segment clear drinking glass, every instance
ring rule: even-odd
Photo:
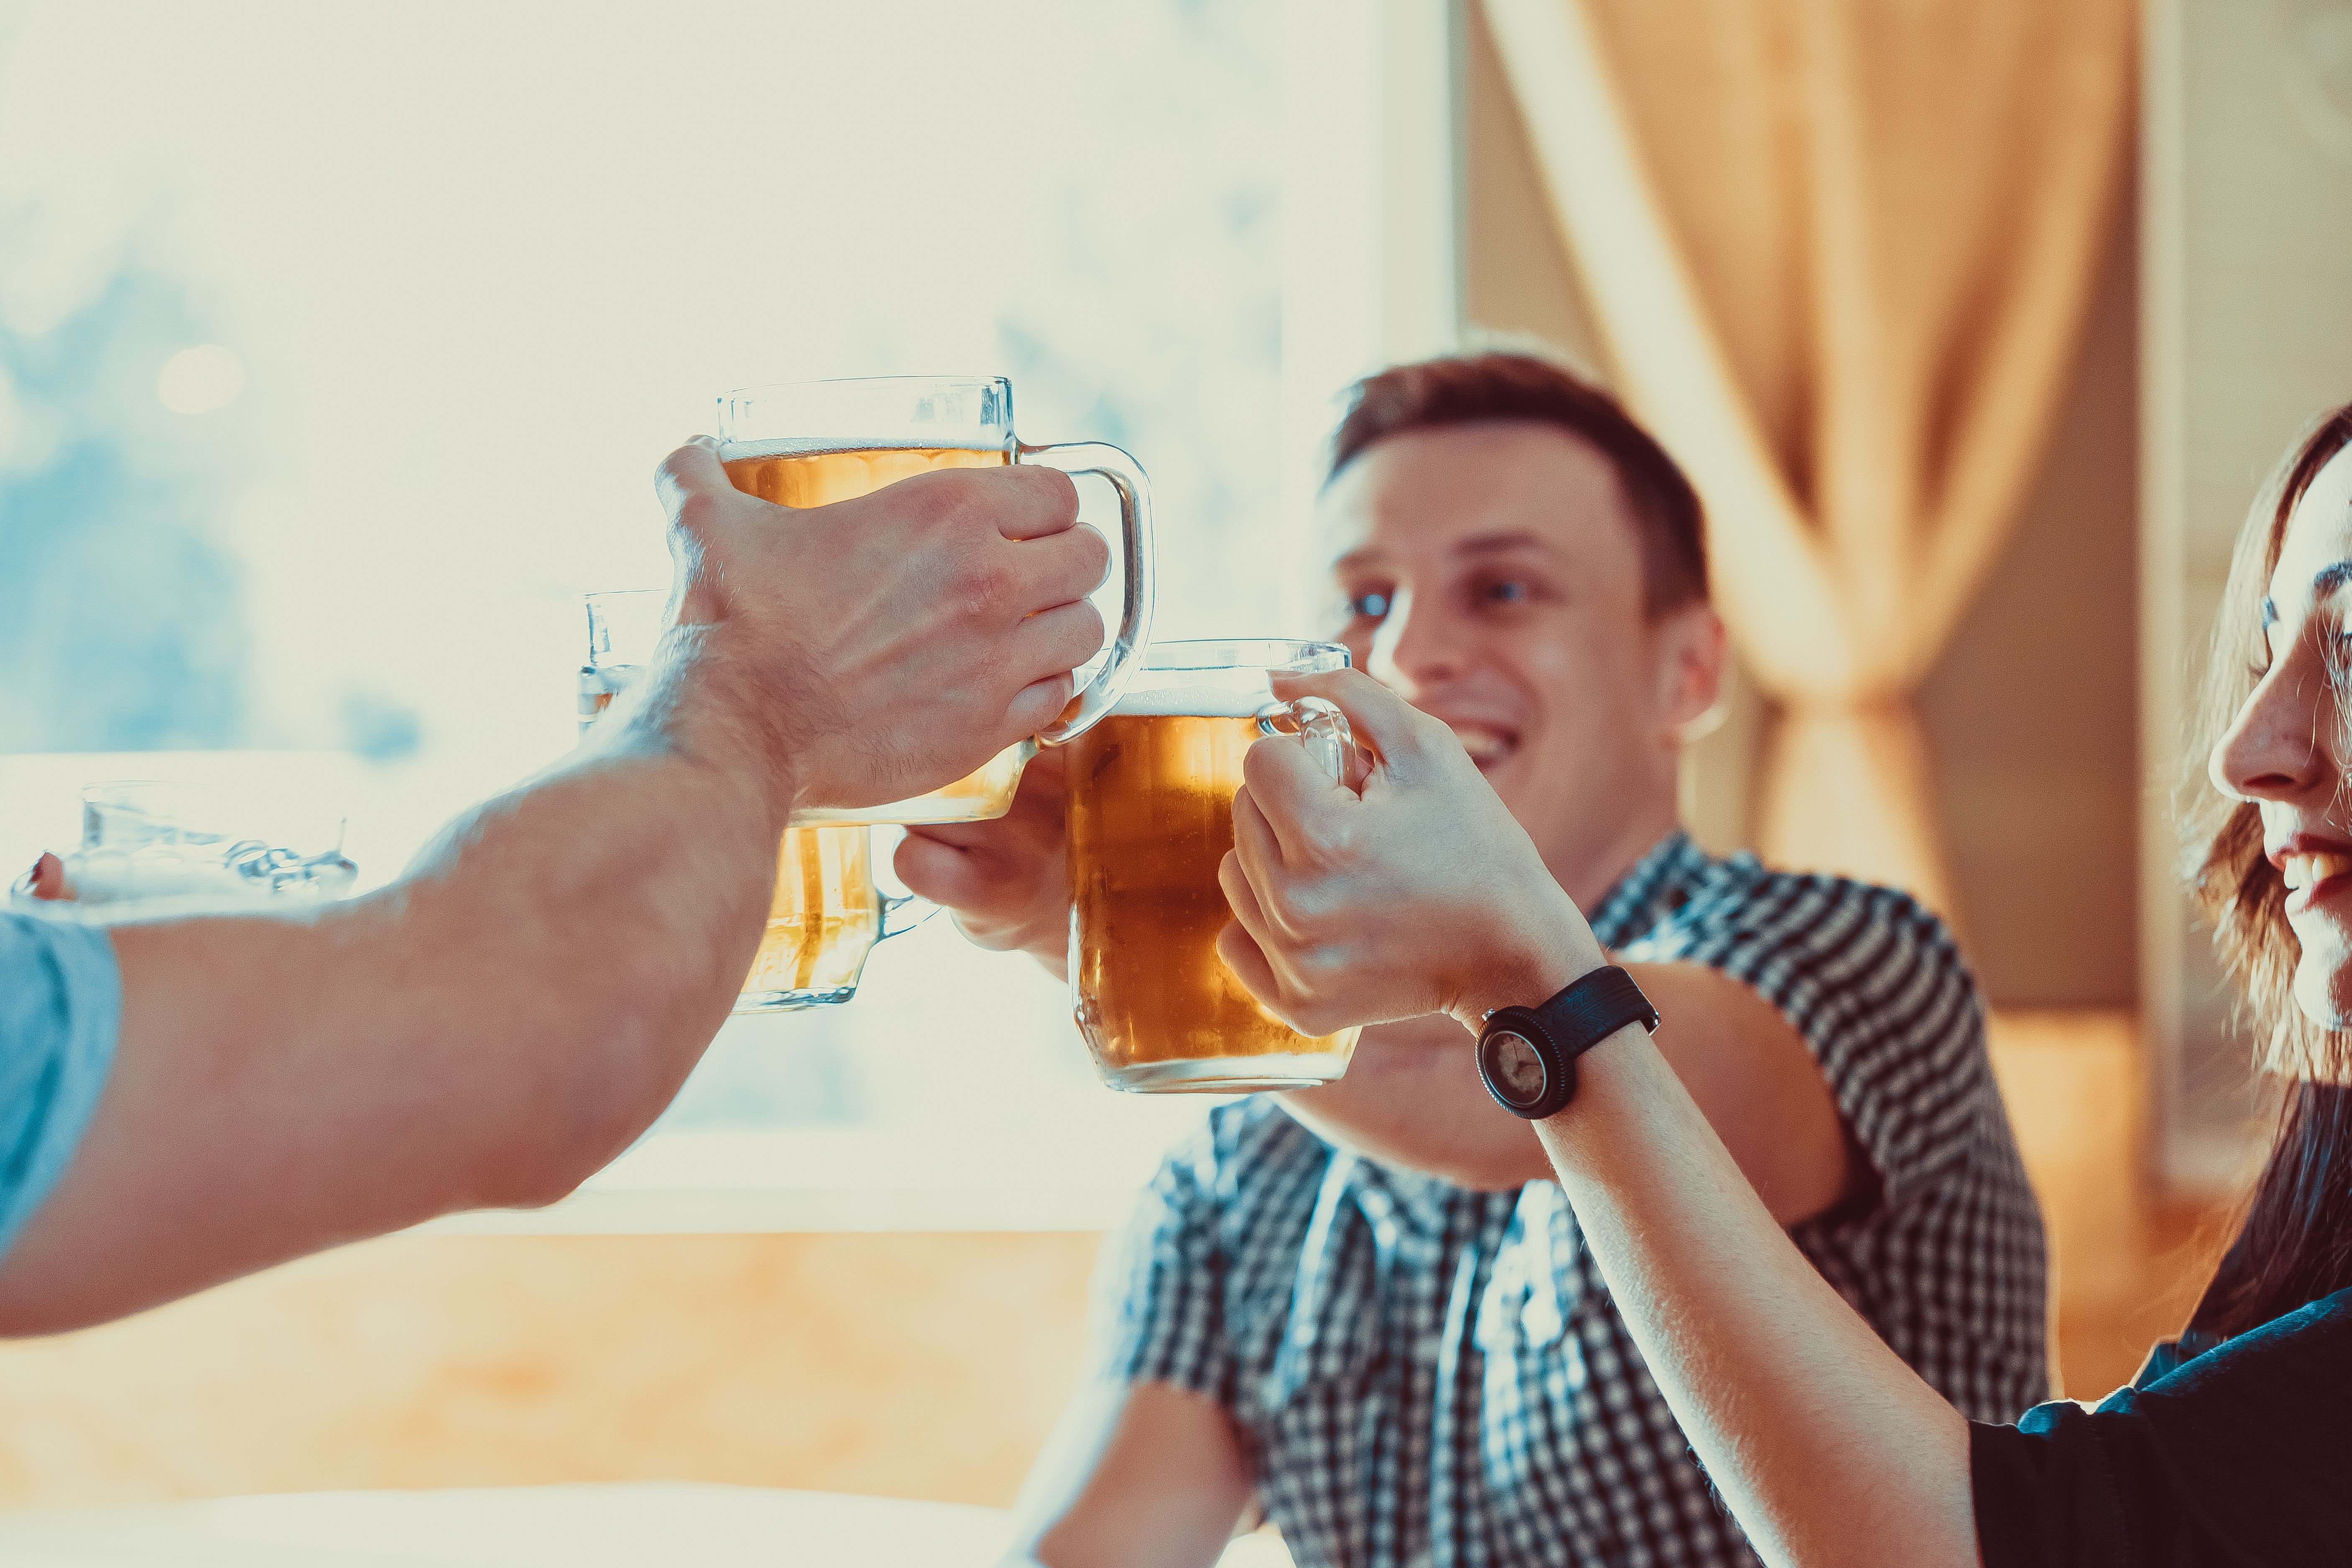
[[[173,781],[108,781],[87,785],[80,791],[82,826],[79,846],[61,858],[64,879],[61,899],[50,900],[27,876],[12,888],[13,899],[95,906],[166,900],[184,908],[234,908],[255,900],[281,898],[329,900],[348,895],[357,880],[357,866],[343,854],[344,817],[331,810],[257,807],[230,792]]]
[[[1076,1019],[1101,1078],[1113,1088],[1139,1092],[1233,1092],[1307,1087],[1342,1077],[1360,1031],[1352,1027],[1321,1038],[1301,1036],[1262,1008],[1217,956],[1216,939],[1230,917],[1217,868],[1233,842],[1232,808],[1247,749],[1265,734],[1293,733],[1335,780],[1343,778],[1353,739],[1338,708],[1318,699],[1276,701],[1268,681],[1271,671],[1314,673],[1347,668],[1347,649],[1333,644],[1262,640],[1155,644],[1112,712],[1072,746],[1066,760],[1067,857],[1071,889],[1070,983]]]
[[[1118,498],[1121,612],[1101,667],[1059,719],[1034,739],[1009,748],[974,774],[913,799],[875,806],[809,808],[795,814],[794,822],[942,823],[993,818],[1008,811],[1023,768],[1039,744],[1058,745],[1077,738],[1112,710],[1148,640],[1153,608],[1150,503],[1148,479],[1136,461],[1115,447],[1093,443],[1025,447],[1014,434],[1011,384],[1005,378],[887,377],[778,384],[738,389],[719,400],[720,458],[736,488],[779,504],[806,509],[862,496],[902,479],[945,468],[1035,464],[1107,479]]]

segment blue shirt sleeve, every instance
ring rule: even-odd
[[[81,1140],[112,1064],[121,1016],[121,981],[113,949],[105,929],[0,910],[0,1256],[5,1256],[26,1220],[50,1192]]]

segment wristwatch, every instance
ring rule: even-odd
[[[1488,1092],[1502,1108],[1528,1121],[1547,1118],[1565,1108],[1576,1094],[1576,1058],[1630,1023],[1639,1023],[1654,1033],[1660,1021],[1658,1013],[1624,968],[1608,965],[1587,973],[1537,1007],[1502,1007],[1489,1014],[1475,1047],[1478,1071]]]

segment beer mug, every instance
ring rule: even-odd
[[[781,841],[775,889],[762,938],[732,1014],[781,1012],[848,1002],[855,997],[866,961],[878,941],[902,933],[933,911],[933,907],[911,897],[882,893],[873,874],[870,829],[861,824],[787,827]],[[920,911],[903,922],[898,918],[912,909]]]
[[[997,818],[1009,811],[1023,768],[1040,744],[1058,745],[1076,739],[1110,712],[1148,640],[1153,607],[1150,510],[1148,479],[1124,451],[1097,443],[1024,447],[1013,433],[1011,383],[1003,378],[886,377],[770,384],[736,390],[719,400],[720,460],[737,489],[780,505],[807,509],[863,496],[904,478],[939,469],[1035,464],[1107,479],[1119,499],[1123,594],[1120,617],[1100,668],[1058,720],[1035,737],[1006,749],[977,773],[916,798],[880,805],[807,808],[794,814],[793,822],[947,823]]]
[[[747,1014],[782,1012],[849,1002],[856,995],[865,963],[877,942],[900,934],[937,911],[934,906],[911,896],[886,894],[876,880],[869,827],[860,824],[788,826],[779,841],[777,878],[761,942],[731,1013]],[[633,592],[589,596],[593,648],[603,637],[656,636],[667,594]],[[579,721],[583,740],[611,701],[633,683],[643,659],[630,663],[584,667],[581,673]]]
[[[1294,733],[1330,776],[1342,780],[1353,741],[1338,708],[1317,698],[1280,703],[1271,695],[1269,671],[1314,673],[1347,668],[1349,654],[1336,644],[1281,641],[1168,642],[1153,646],[1112,712],[1071,746],[1067,759],[1066,823],[1072,905],[1069,973],[1075,1017],[1101,1078],[1113,1088],[1138,1092],[1236,1092],[1309,1087],[1342,1077],[1360,1030],[1306,1037],[1265,1011],[1218,956],[1215,942],[1231,915],[1217,873],[1233,839],[1232,811],[1247,749],[1264,734]]]

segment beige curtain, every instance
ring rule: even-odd
[[[1955,913],[1924,737],[1911,700],[2000,553],[2054,419],[2126,169],[2137,61],[2134,0],[1484,0],[1487,18],[1621,391],[1690,471],[1709,505],[1717,603],[1776,715],[1759,759],[1756,841],[1776,864],[1849,872],[1906,887]]]

